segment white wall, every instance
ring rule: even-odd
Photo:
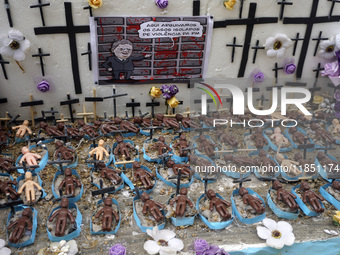
[[[20,102],[29,100],[28,94],[33,94],[34,98],[44,100],[44,105],[34,108],[40,117],[40,110],[47,110],[52,106],[68,118],[68,107],[59,107],[59,102],[66,99],[66,94],[70,93],[72,98],[80,98],[80,104],[73,107],[78,112],[82,110],[83,97],[92,96],[92,89],[96,87],[98,96],[105,96],[111,94],[112,86],[94,86],[92,75],[88,68],[88,58],[79,54],[87,50],[87,44],[90,40],[90,34],[77,34],[79,65],[83,94],[75,96],[69,49],[68,35],[34,35],[34,27],[42,27],[39,10],[28,7],[37,3],[37,0],[9,0],[14,27],[22,32],[27,39],[31,41],[31,48],[26,60],[21,63],[26,72],[22,73],[13,60],[6,67],[9,80],[5,80],[0,67],[0,97],[8,98],[8,103],[0,105],[0,118],[7,110],[13,114],[21,113],[23,118],[29,118],[29,108],[20,108]],[[231,64],[231,48],[225,45],[231,43],[233,37],[237,36],[238,42],[243,43],[246,27],[231,26],[226,28],[214,29],[210,59],[207,78],[215,78],[220,79],[237,77],[242,51],[241,47],[236,50],[235,63]],[[103,0],[104,4],[99,10],[93,10],[94,15],[142,15],[161,16],[160,10],[155,6],[153,0],[133,1]],[[255,26],[252,42],[253,46],[258,38],[263,45],[266,38],[280,32],[294,38],[298,31],[303,38],[305,31],[306,25],[283,25],[280,20],[278,24],[262,25]],[[239,2],[233,11],[227,10],[222,4],[222,0],[201,0],[201,15],[213,15],[216,21],[221,20],[238,18],[239,10]],[[37,52],[39,47],[52,55],[44,58],[46,75],[51,77],[55,85],[54,92],[42,93],[36,90],[33,81],[34,77],[41,75],[39,59],[30,57]],[[51,6],[43,8],[46,26],[52,26],[65,25],[64,5],[62,0],[43,0],[43,2],[50,2]],[[147,102],[151,100],[147,94],[151,85],[130,86],[118,87],[118,93],[129,93],[128,97],[118,99],[118,110],[122,115],[125,111],[125,104],[129,97],[135,97],[137,102]],[[277,60],[280,64],[282,60],[268,58],[263,50],[259,51],[256,64],[252,64],[253,49],[251,50],[245,76],[246,78],[257,67],[269,78],[275,75],[271,70]],[[192,0],[169,0],[168,15],[177,16],[192,16]],[[86,0],[72,0],[74,25],[89,25],[89,11],[82,8],[88,5]],[[286,7],[285,15],[290,17],[309,16],[312,0],[291,0],[295,5]],[[311,40],[304,69],[303,78],[310,78],[309,83],[313,83],[315,75],[312,71],[322,59],[318,57],[313,57],[315,42]],[[257,17],[278,16],[280,8],[276,1],[260,0],[253,1],[258,3],[257,10]],[[323,30],[323,36],[329,37],[339,32],[339,24],[329,23],[315,26],[312,37],[318,37],[319,31]],[[6,12],[2,1],[0,5],[0,35],[6,35],[9,29]],[[328,15],[331,3],[325,0],[320,0],[318,15]],[[112,115],[112,99],[98,105],[98,113],[105,111]],[[189,91],[186,85],[180,85],[179,100],[186,100]],[[252,1],[245,1],[243,17],[247,17],[249,4]],[[299,42],[295,59],[296,64],[303,42]],[[334,14],[340,14],[340,5],[335,5]],[[178,111],[184,111],[188,104],[186,101],[184,106],[179,106]],[[92,103],[85,103],[88,111],[92,111]],[[151,110],[142,103],[143,112]],[[288,51],[287,56],[292,57],[292,47]],[[272,85],[272,79],[268,79],[267,83]],[[281,72],[280,77],[287,77]],[[160,100],[162,106],[164,100]]]

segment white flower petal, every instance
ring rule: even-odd
[[[1,43],[6,46],[9,46],[12,42],[13,40],[7,37],[3,37],[1,40]]]
[[[5,240],[1,239],[0,240],[0,249],[4,247],[6,243]]]
[[[260,238],[263,239],[267,239],[271,236],[271,232],[268,228],[264,227],[257,226],[259,227],[255,228],[257,229],[257,233]]]
[[[266,49],[270,49],[273,48],[275,41],[276,41],[274,37],[270,37],[266,39],[265,46]]]
[[[289,233],[287,234],[283,234],[282,238],[281,238],[283,241],[285,245],[290,246],[294,244],[295,238],[295,237],[293,233]]]
[[[20,42],[20,50],[22,50],[24,52],[28,51],[30,47],[30,41],[28,40],[24,40]]]
[[[21,61],[25,60],[26,56],[26,54],[22,51],[19,49],[17,50],[15,50],[14,53],[13,57],[15,60],[20,62]]]
[[[178,250],[176,251],[180,251],[184,248],[184,244],[182,240],[175,238],[171,239],[168,243],[168,246],[172,248]]]
[[[287,36],[288,35],[282,34],[277,34],[275,37],[275,39],[282,42],[283,43],[290,40]]]
[[[292,226],[287,222],[283,221],[279,221],[277,224],[277,230],[283,234],[287,234],[292,232],[293,230]]]
[[[274,220],[267,218],[265,218],[262,222],[265,226],[266,228],[267,226],[268,230],[272,232],[272,231],[277,229],[277,224]]]
[[[292,46],[292,41],[288,38],[290,40],[287,40],[283,42],[282,43],[282,47],[284,48],[288,48]]]
[[[13,51],[10,47],[6,46],[4,46],[0,48],[0,54],[6,57],[12,58],[14,55],[14,49]]]
[[[146,232],[151,238],[155,239],[154,232],[153,233],[154,228],[152,229],[147,229]]]
[[[321,42],[320,43],[319,45],[321,49],[325,49],[330,46],[334,44],[334,41],[333,43],[329,40],[325,40]]]
[[[1,250],[0,248],[0,254],[3,255],[10,255],[11,254],[11,250],[9,248],[5,247],[4,246]]]
[[[334,41],[336,48],[336,50],[340,50],[340,34],[337,34],[335,37]]]
[[[160,255],[175,255],[177,254],[177,250],[169,247],[161,247],[160,251],[159,252]]]
[[[160,250],[160,246],[156,242],[152,240],[149,240],[145,242],[143,247],[146,252],[151,255],[157,254]]]
[[[269,49],[267,52],[267,56],[270,57],[276,57],[277,55],[277,51],[273,49]]]
[[[176,236],[175,232],[168,230],[162,230],[160,231],[159,231],[157,236],[155,237],[155,241],[162,240],[164,240],[168,242],[169,241],[175,237]]]
[[[285,55],[286,49],[287,48],[281,47],[281,49],[277,50],[277,58],[281,58]]]
[[[273,237],[271,237],[266,240],[267,245],[276,249],[282,249],[284,245],[284,241],[281,239],[283,238],[277,239]]]
[[[23,40],[24,38],[23,34],[20,31],[12,29],[12,31],[11,29],[8,33],[8,37],[14,40]]]

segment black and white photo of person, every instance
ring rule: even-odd
[[[133,44],[128,40],[123,40],[114,42],[112,46],[111,51],[114,55],[107,58],[105,62],[102,65],[107,71],[112,72],[112,79],[120,80],[120,74],[123,73],[124,75],[124,79],[127,80],[131,77],[134,67],[133,61],[140,61],[153,55],[149,54],[136,56],[132,55],[133,51]]]

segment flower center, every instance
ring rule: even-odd
[[[20,46],[19,42],[13,40],[10,45],[9,45],[11,49],[16,50],[20,48]]]
[[[328,53],[330,53],[334,51],[334,45],[331,45],[327,47],[325,51]]]
[[[282,235],[281,232],[277,231],[279,230],[276,230],[272,231],[271,235],[272,233],[272,237],[276,238],[277,239],[281,238]]]
[[[280,41],[276,41],[274,44],[273,49],[275,50],[279,50],[282,46],[282,42]]]
[[[163,246],[168,246],[168,242],[162,239],[158,240],[157,244],[158,242],[158,245]]]

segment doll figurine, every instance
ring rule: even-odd
[[[30,136],[32,133],[31,129],[28,127],[29,123],[29,121],[28,120],[24,120],[24,122],[20,125],[12,127],[13,130],[19,129],[18,130],[16,133],[16,137],[18,137],[23,138],[26,134],[27,131]]]
[[[144,118],[137,116],[135,117],[134,118],[133,123],[138,125],[143,126],[150,127],[151,125],[151,119],[152,121],[152,125],[155,126],[162,126],[162,122],[157,120],[155,120],[151,118]]]
[[[209,161],[203,158],[196,156],[198,155],[191,154],[190,156],[189,154],[189,159],[190,165],[200,166],[201,167],[205,166],[209,166],[212,164]]]
[[[336,161],[331,159],[323,152],[318,152],[316,157],[317,157],[318,160],[322,166],[327,166],[331,169],[335,169],[336,165],[337,167],[339,163]]]
[[[40,192],[42,189],[42,187],[38,184],[32,180],[32,173],[28,171],[25,174],[25,181],[23,185],[19,188],[18,193],[19,194],[21,194],[25,189],[25,196],[27,200],[28,203],[34,203],[35,201],[35,188],[37,188]]]
[[[7,196],[8,196],[13,200],[15,200],[20,196],[11,185],[15,185],[18,183],[15,181],[10,180],[8,181],[1,181],[0,179],[0,192],[1,192]]]
[[[32,211],[31,208],[26,208],[22,210],[22,212],[21,217],[11,223],[7,228],[9,230],[13,228],[14,226],[14,229],[9,239],[10,242],[13,243],[18,243],[20,238],[24,235],[25,231],[26,230],[31,231],[33,228],[32,220],[31,219],[32,215]]]
[[[283,135],[281,129],[278,127],[277,126],[274,130],[274,135],[273,133],[270,137],[270,139],[276,139],[274,140],[276,145],[279,146],[281,144],[286,144],[288,143],[288,139]]]
[[[228,211],[227,207],[230,207],[231,205],[230,203],[222,199],[217,197],[215,192],[212,190],[208,190],[207,193],[208,198],[210,201],[210,208],[209,206],[210,211],[213,211],[215,206],[216,210],[222,218],[224,220],[231,218],[231,214]]]
[[[167,127],[175,128],[179,128],[179,123],[175,120],[177,119],[173,118],[166,117],[162,114],[156,114],[156,116],[155,116],[157,120],[163,122],[164,126]]]
[[[62,159],[66,160],[70,160],[72,161],[74,160],[74,156],[75,150],[64,146],[64,144],[60,141],[56,141],[55,144],[56,149],[55,154],[58,155],[60,154]]]
[[[102,231],[111,231],[112,225],[112,217],[114,216],[117,223],[119,222],[119,217],[117,213],[112,207],[112,199],[108,197],[104,199],[104,207],[99,211],[95,214],[95,218],[99,218],[100,215],[103,214],[102,217]]]
[[[153,188],[154,185],[152,183],[150,179],[150,178],[154,178],[154,175],[146,170],[141,168],[140,162],[134,161],[132,165],[133,166],[134,174],[134,181],[140,180],[147,190]]]
[[[295,195],[288,191],[282,188],[282,184],[278,181],[277,180],[273,182],[273,189],[277,191],[277,198],[279,201],[283,201],[291,210],[297,210],[299,207],[295,200],[297,198]]]
[[[192,119],[194,118],[186,117],[182,117],[184,116],[180,114],[176,114],[175,118],[176,118],[177,121],[182,123],[183,127],[187,129],[190,128],[200,128],[200,127],[199,123],[196,122]]]
[[[234,156],[231,154],[225,154],[224,157],[225,162],[234,162],[236,164],[246,166],[255,166],[256,164],[256,159],[250,157],[244,156]]]
[[[208,157],[213,157],[215,156],[215,152],[214,149],[218,146],[216,145],[205,137],[206,136],[202,134],[198,137],[197,141],[199,144],[199,149],[200,151],[204,151]]]
[[[179,141],[173,145],[175,147],[173,148],[178,148],[180,153],[180,157],[187,157],[188,155],[188,151],[184,150],[185,149],[189,147],[189,142],[187,142],[186,137],[186,135],[185,134],[181,134],[180,138],[179,136]]]
[[[121,136],[117,136],[116,138],[117,144],[116,148],[114,150],[114,154],[116,155],[121,154],[126,160],[130,160],[131,158],[130,152],[129,149],[134,149],[133,145],[129,143],[126,143],[124,142],[122,137]]]
[[[304,144],[305,143],[305,139],[308,138],[307,136],[302,133],[298,131],[296,127],[291,127],[290,126],[289,131],[292,136],[292,140],[296,143],[300,144]],[[307,143],[309,143],[309,139],[307,139]]]
[[[224,143],[233,147],[237,147],[238,145],[238,141],[236,140],[234,136],[229,135],[222,130],[218,130],[217,132],[217,136],[220,142],[223,143]]]
[[[73,198],[75,195],[75,188],[77,187],[81,187],[82,184],[81,183],[78,179],[72,176],[72,171],[70,168],[66,168],[64,172],[65,177],[63,181],[60,184],[58,188],[60,190],[62,190],[65,186],[66,191],[66,195],[71,195]]]
[[[79,140],[83,137],[84,133],[78,129],[76,128],[65,126],[65,124],[63,123],[59,123],[58,122],[57,127],[60,131],[64,133],[65,131],[65,127],[66,129],[67,135],[72,136],[78,136],[80,137],[76,137],[73,139]]]
[[[177,164],[172,160],[168,160],[166,164],[168,168],[172,168],[173,171],[175,175],[178,175],[179,170],[181,170],[181,174],[189,176],[190,179],[192,174],[190,168],[190,164]]]
[[[135,134],[139,133],[140,129],[137,127],[132,123],[128,121],[123,120],[119,118],[115,118],[114,122],[115,124],[119,124],[119,125],[121,129],[121,130],[125,130],[135,133]]]
[[[60,204],[60,209],[56,210],[49,219],[49,222],[51,222],[55,219],[53,218],[57,218],[55,230],[55,236],[60,237],[64,236],[65,234],[66,226],[68,218],[69,219],[71,223],[75,223],[75,219],[71,212],[68,209],[69,205],[69,201],[68,198],[62,198]]]
[[[298,162],[299,162],[300,165],[303,170],[304,168],[305,173],[309,174],[310,175],[314,174],[314,173],[316,170],[314,162],[308,160],[303,158],[302,154],[298,152],[294,154],[294,160]]]
[[[23,155],[19,162],[21,165],[24,160],[29,166],[36,165],[38,164],[36,160],[37,159],[41,159],[41,155],[33,153],[31,153],[28,147],[22,147],[22,153]]]
[[[84,124],[86,123],[82,120],[78,120],[78,124],[80,128],[82,128],[84,132],[92,138],[99,136],[99,134],[95,131],[95,127],[90,125]]]
[[[57,128],[58,127],[52,126],[48,126],[48,124],[46,122],[42,121],[40,123],[40,128],[44,129],[49,136],[62,136],[65,134]]]
[[[103,123],[102,123],[100,127],[100,131],[105,135],[110,134],[110,133],[115,131],[119,129],[113,124],[115,123],[109,122],[105,122]]]
[[[97,166],[101,173],[101,177],[104,178],[106,178],[112,182],[116,185],[121,183],[122,182],[122,178],[119,176],[120,172],[119,170],[114,169],[106,167],[107,166],[103,163],[98,163],[98,165]]]
[[[279,153],[277,155],[276,153],[276,158],[280,164],[284,171],[287,170],[288,170],[288,172],[296,176],[300,175],[302,172],[299,168],[300,163],[299,162],[287,159],[285,159],[284,155],[283,155]]]
[[[96,154],[96,159],[99,160],[103,160],[104,156],[104,152],[107,157],[110,155],[104,147],[104,140],[100,139],[102,140],[99,140],[98,145],[97,147],[93,149],[89,152],[90,156],[93,156],[91,155]]]
[[[334,140],[329,132],[325,130],[320,127],[315,123],[311,123],[310,126],[311,130],[315,132],[316,139],[319,140],[324,141],[328,141],[330,143],[335,143],[335,140]]]
[[[274,174],[274,168],[276,166],[276,162],[268,157],[266,151],[262,150],[260,150],[259,153],[257,160],[257,165],[260,166],[265,166],[269,169],[265,172],[267,172],[272,175]],[[273,169],[270,168],[270,166],[273,167]]]
[[[141,195],[141,199],[144,204],[142,212],[144,215],[148,213],[149,212],[156,222],[160,222],[160,221],[164,220],[164,216],[159,208],[164,209],[164,205],[161,204],[161,203],[151,200],[150,195],[145,192],[144,191]]]
[[[241,197],[242,195],[243,202],[244,204],[249,205],[259,214],[260,214],[264,213],[265,209],[263,205],[261,204],[263,204],[262,200],[253,196],[249,194],[247,189],[243,187],[242,186],[239,190],[239,193]]]
[[[4,129],[1,125],[0,127],[0,144],[3,143],[7,142],[8,137],[10,137],[10,133],[4,130]]]
[[[177,202],[176,207],[176,217],[183,217],[185,213],[187,202],[192,209],[194,205],[191,201],[187,196],[187,188],[183,187],[182,187],[179,192],[179,195],[172,199],[169,204],[172,206],[175,202]]]
[[[12,167],[13,160],[9,158],[4,157],[0,157],[0,169],[4,170],[8,172],[12,169],[13,165]]]
[[[158,149],[158,156],[159,156],[166,152],[167,151],[172,151],[172,150],[165,142],[165,140],[163,136],[161,136],[157,139],[159,140],[154,144],[153,149]]]
[[[340,123],[338,119],[333,119],[332,121],[333,129],[333,133],[336,134],[340,133]]]
[[[263,149],[264,146],[268,144],[268,141],[264,138],[263,133],[263,132],[262,128],[258,128],[255,133],[254,132],[251,136],[251,140],[253,140],[255,144],[255,147],[258,149]]]
[[[338,191],[340,191],[340,182],[335,180],[334,180],[331,185],[332,188]]]
[[[302,190],[303,196],[303,201],[305,204],[308,200],[309,203],[313,208],[315,212],[320,213],[324,212],[324,207],[323,209],[319,200],[323,201],[324,199],[323,197],[319,195],[314,193],[310,188],[310,187],[307,182],[301,182],[300,187],[301,192]]]

